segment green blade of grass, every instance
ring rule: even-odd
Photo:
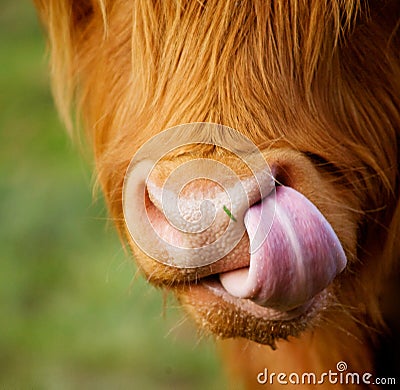
[[[224,204],[223,209],[229,217],[229,218],[235,222],[237,222],[236,218],[234,217],[228,208],[227,208]]]

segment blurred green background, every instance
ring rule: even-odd
[[[134,278],[136,269],[130,258],[125,255],[109,221],[101,199],[93,200],[91,187],[93,183],[91,161],[81,157],[78,148],[71,143],[57,117],[49,89],[44,38],[32,5],[28,0],[0,0],[0,302],[0,389],[78,389],[82,388],[111,389],[222,389],[225,384],[212,340],[200,340],[172,297],[168,297],[165,313],[162,293],[147,285],[142,277]]]

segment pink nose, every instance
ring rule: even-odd
[[[126,213],[127,223],[133,225],[130,229],[136,242],[146,254],[160,262],[180,268],[197,268],[213,263],[225,257],[236,248],[246,233],[244,222],[244,216],[249,207],[264,197],[273,195],[275,187],[274,179],[268,171],[261,171],[252,176],[240,179],[231,170],[214,160],[195,160],[184,165],[182,169],[178,168],[163,182],[158,181],[156,175],[141,179],[138,174],[130,183],[129,193],[137,195],[130,198],[132,213]],[[144,191],[145,208],[140,202],[142,191]]]

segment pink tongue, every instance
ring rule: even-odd
[[[260,305],[277,309],[283,311],[288,311],[306,303],[316,294],[328,286],[338,273],[342,271],[346,264],[346,258],[342,247],[337,236],[328,222],[316,207],[304,196],[290,187],[279,186],[276,190],[276,197],[265,198],[262,202],[251,207],[246,213],[244,221],[251,243],[251,256],[249,268],[227,272],[220,275],[220,281],[227,292],[239,298],[248,298]],[[274,218],[269,232],[271,218]]]

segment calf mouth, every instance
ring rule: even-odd
[[[333,300],[332,283],[335,278],[344,268],[346,264],[344,253],[336,236],[318,212],[314,210],[317,216],[310,219],[315,219],[315,226],[309,226],[309,230],[322,230],[326,243],[319,245],[323,248],[308,258],[304,254],[290,248],[291,243],[281,244],[282,240],[272,237],[252,254],[249,250],[254,235],[248,222],[254,217],[246,218],[247,230],[235,248],[226,256],[214,263],[199,267],[178,268],[149,259],[143,262],[159,269],[155,272],[145,272],[152,283],[174,291],[201,327],[222,338],[241,337],[275,348],[275,341],[298,335],[313,325]],[[158,223],[164,223],[162,214],[147,195],[146,201],[149,214]],[[285,201],[285,196],[292,196],[294,190],[282,186],[277,189],[278,200]],[[252,206],[257,214],[257,208],[264,207],[257,201]],[[284,218],[280,218],[279,211],[275,224],[286,222]],[[300,201],[304,201],[302,195],[294,194]],[[272,227],[272,231],[280,232],[279,228]],[[269,273],[273,275],[274,281],[269,277]],[[227,221],[231,218],[226,214]]]
[[[250,299],[235,296],[225,289],[220,280],[222,275],[226,269],[222,269],[217,273],[210,265],[199,269],[180,269],[159,265],[173,274],[176,280],[170,278],[162,280],[158,279],[154,280],[149,274],[149,282],[174,293],[187,311],[198,325],[202,332],[209,333],[220,339],[233,338],[244,338],[259,344],[269,345],[272,349],[276,349],[276,342],[282,339],[286,340],[290,337],[297,337],[303,332],[312,329],[318,325],[328,311],[337,307],[337,303],[335,291],[337,279],[317,293],[304,303],[292,309],[285,310],[263,306]],[[232,271],[248,272],[247,266]]]
[[[334,306],[335,298],[332,285],[325,289],[312,298],[307,304],[287,312],[283,312],[261,306],[248,299],[234,297],[225,290],[216,276],[210,276],[202,279],[195,283],[184,286],[175,286],[174,291],[185,308],[192,316],[202,330],[211,334],[220,339],[235,338],[244,338],[259,344],[268,345],[273,349],[277,347],[276,342],[280,340],[287,340],[291,337],[298,337],[302,332],[311,330],[319,324],[325,312]]]
[[[338,239],[333,230],[318,210],[303,196],[292,189],[281,186],[277,190],[278,204],[274,221],[266,241],[254,245],[258,225],[262,224],[263,209],[271,208],[267,200],[265,205],[260,202],[254,203],[245,215],[244,222],[247,232],[229,254],[215,263],[200,267],[175,268],[164,264],[159,264],[166,272],[154,272],[162,279],[148,278],[155,284],[185,290],[185,286],[198,290],[211,301],[217,299],[233,307],[238,311],[259,319],[263,318],[272,321],[289,321],[314,311],[315,306],[320,307],[326,294],[322,293],[345,267],[346,257]],[[149,213],[158,224],[166,224],[159,209],[149,200],[148,209],[151,209]],[[304,221],[300,221],[300,228],[296,225],[301,216],[299,207],[309,208],[306,222],[307,234],[298,231],[303,228]],[[168,226],[168,237],[177,233]],[[288,216],[289,212],[295,216],[291,220]],[[293,205],[283,207],[282,205],[291,202]],[[171,274],[172,278],[165,276]]]

